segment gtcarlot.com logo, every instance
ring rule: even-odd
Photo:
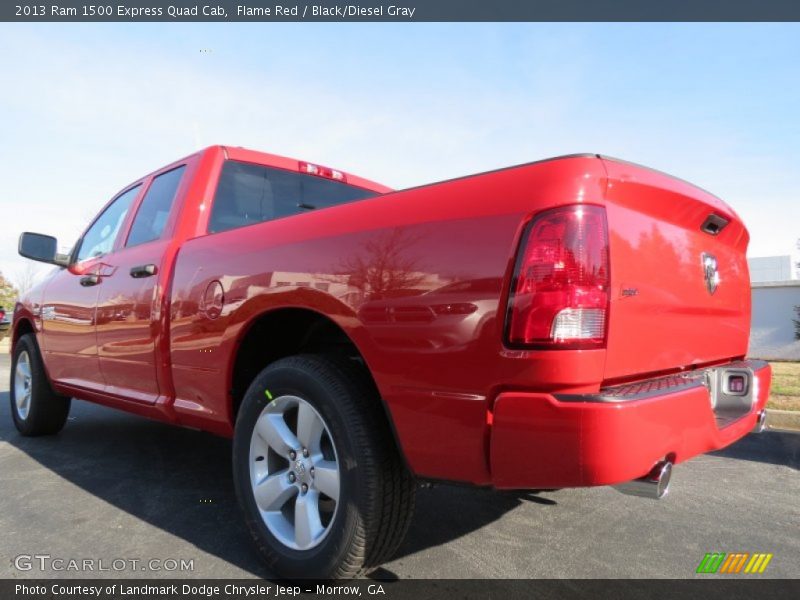
[[[22,554],[14,557],[13,564],[18,571],[39,571],[43,572],[52,571],[58,572],[62,571],[83,572],[114,571],[118,572],[129,571],[194,571],[194,559],[170,558],[96,558],[54,557],[49,554]]]
[[[704,574],[763,574],[774,555],[770,553],[732,553],[716,552],[714,553],[706,553],[696,570],[697,573]]]

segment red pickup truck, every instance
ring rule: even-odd
[[[726,445],[763,426],[771,375],[768,364],[747,359],[751,293],[745,254],[749,234],[735,212],[718,198],[685,182],[627,162],[589,154],[561,157],[400,191],[331,168],[240,148],[214,146],[175,162],[128,185],[106,205],[68,256],[57,254],[53,237],[23,233],[19,253],[60,267],[16,304],[12,332],[11,406],[16,427],[25,435],[55,434],[64,426],[73,397],[233,438],[233,468],[238,499],[258,548],[275,574],[290,577],[348,577],[367,572],[390,557],[402,540],[412,515],[416,480],[444,480],[498,488],[550,488],[613,485],[626,492],[656,498],[666,494],[672,465]]]

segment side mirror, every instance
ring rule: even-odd
[[[38,261],[66,267],[69,259],[57,253],[57,239],[51,236],[35,233],[25,232],[19,237],[18,252],[23,257]]]

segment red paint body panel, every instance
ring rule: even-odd
[[[612,324],[607,345],[606,380],[618,380],[746,355],[750,329],[750,282],[745,254],[748,241],[747,232],[733,211],[717,198],[691,185],[651,170],[612,160],[603,160],[608,176],[606,207],[609,222],[612,287],[610,318]],[[713,254],[718,261],[720,285],[712,295],[704,284],[701,256],[704,252]],[[731,221],[716,237],[702,232],[700,226],[711,212]],[[637,296],[623,296],[624,289],[637,289]]]
[[[155,341],[159,333],[153,313],[156,308],[157,280],[153,277],[142,280],[133,279],[129,275],[130,269],[137,265],[152,263],[160,265],[168,242],[157,242],[152,244],[123,249],[110,256],[107,264],[108,274],[98,286],[98,292],[95,327],[100,370],[106,383],[106,391],[149,403],[155,402],[159,394],[155,349]]]
[[[645,169],[589,155],[559,158],[397,192],[346,173],[347,183],[382,194],[368,199],[210,234],[207,227],[223,161],[236,160],[297,171],[299,161],[243,149],[214,146],[142,178],[142,190],[127,218],[115,250],[101,259],[58,271],[18,307],[15,327],[29,318],[37,330],[51,378],[59,391],[156,418],[229,436],[233,430],[232,376],[240,342],[258,319],[278,309],[305,309],[333,321],[353,342],[373,376],[408,464],[420,476],[504,487],[596,485],[644,475],[656,454],[674,453],[680,461],[745,434],[745,419],[719,433],[703,414],[708,404],[688,395],[615,407],[565,405],[553,395],[593,393],[610,382],[734,360],[745,355],[750,312],[744,252],[748,234],[734,213],[719,200],[691,186]],[[608,217],[611,291],[607,348],[587,350],[518,350],[504,345],[505,312],[515,258],[525,226],[541,210],[583,202],[604,207]],[[125,250],[122,246],[152,177],[179,164],[188,165],[162,239]],[[716,252],[724,282],[713,297],[704,289],[700,252]],[[716,239],[698,232],[699,225],[711,210],[731,221]],[[530,457],[531,472],[514,475],[505,463],[518,452]],[[142,280],[128,277],[131,265],[157,263],[158,275]],[[82,288],[77,280],[89,269],[99,269],[100,285]],[[41,306],[56,306],[67,318],[41,320]],[[373,281],[376,270],[382,273],[377,289]],[[635,297],[621,294],[636,286]]]
[[[44,353],[45,363],[52,381],[83,388],[99,390],[104,387],[105,382],[100,371],[95,331],[95,314],[98,291],[97,287],[82,287],[79,282],[79,276],[67,270],[61,270],[46,282],[46,299],[32,311],[38,317],[42,311],[49,311],[54,317],[41,322],[40,347]]]

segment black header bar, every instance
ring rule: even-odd
[[[72,600],[83,599],[112,600],[426,600],[478,598],[482,600],[587,600],[591,599],[638,600],[645,598],[649,600],[747,600],[758,597],[774,600],[795,600],[800,590],[800,580],[772,580],[743,575],[737,579],[712,576],[702,580],[485,580],[364,580],[328,582],[310,581],[228,580],[203,579],[187,580],[165,579],[4,579],[0,580],[0,596],[5,600]]]
[[[313,3],[285,2],[266,2],[262,0],[221,0],[205,3],[180,0],[167,4],[152,0],[101,0],[91,1],[57,0],[28,2],[17,1],[0,3],[0,21],[11,22],[236,22],[320,22],[327,21],[356,22],[661,22],[743,22],[800,21],[800,1],[796,0],[427,0],[399,0],[395,3],[371,0],[362,0],[352,4],[339,1],[319,0]]]

